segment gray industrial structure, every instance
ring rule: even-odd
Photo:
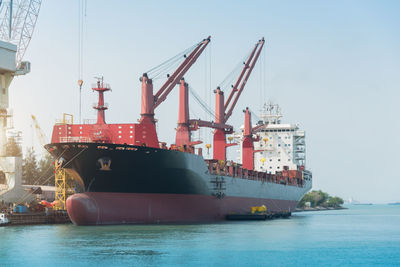
[[[31,39],[37,19],[41,4],[41,0],[11,0],[7,1],[0,1],[0,85],[1,89],[0,94],[0,172],[4,173],[5,179],[5,183],[0,185],[0,201],[9,202],[26,202],[34,197],[22,188],[22,158],[18,156],[11,156],[7,155],[6,147],[7,141],[7,132],[12,126],[12,113],[9,107],[9,88],[14,77],[20,75],[24,75],[30,72],[30,62],[22,61],[24,55]]]

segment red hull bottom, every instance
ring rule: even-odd
[[[250,211],[250,207],[264,205],[271,211],[289,211],[294,210],[297,205],[297,201],[235,197],[226,197],[219,199],[213,196],[199,195],[163,194],[112,193],[86,192],[88,193],[75,194],[67,199],[67,211],[72,222],[78,225],[126,224],[176,223],[208,222],[225,220],[225,215],[233,213],[245,213]]]

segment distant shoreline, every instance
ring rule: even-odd
[[[300,208],[296,208],[296,210],[292,212],[297,212],[312,211],[318,211],[335,210],[339,210],[348,209],[348,208],[341,206],[339,207],[316,207],[314,208],[310,207]]]

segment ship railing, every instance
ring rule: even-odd
[[[73,142],[80,143],[89,143],[93,141],[88,137],[82,137],[80,136],[76,137],[70,136],[66,136],[68,137],[60,137],[59,139],[60,143],[69,143]]]
[[[235,177],[243,179],[266,182],[294,186],[303,187],[304,184],[303,179],[303,174],[304,173],[300,172],[295,175],[289,173],[289,172],[285,173],[279,172],[275,174],[268,173],[245,169],[239,164],[231,162],[227,162],[215,160],[207,160],[208,170],[211,175]]]
[[[83,119],[83,124],[96,124],[97,120],[95,119]]]
[[[55,122],[56,125],[60,125],[73,124],[73,120],[69,120],[68,118],[68,120],[64,119],[56,119]]]
[[[103,103],[103,105],[98,105],[98,103],[93,103],[92,106],[93,108],[98,109],[108,109],[109,105],[108,103]]]
[[[101,84],[96,83],[92,83],[91,85],[93,89],[99,88],[110,89],[111,89],[111,88],[110,84],[106,83],[99,83]]]

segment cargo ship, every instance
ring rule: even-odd
[[[183,76],[198,58],[210,41],[210,36],[197,44],[180,56],[183,61],[157,92],[153,93],[153,83],[147,72],[141,76],[141,111],[139,123],[124,123],[112,124],[106,123],[105,112],[109,107],[104,101],[104,94],[112,88],[100,79],[92,87],[98,94],[98,102],[93,105],[97,112],[97,122],[78,124],[65,121],[54,125],[51,142],[45,147],[57,160],[57,168],[63,168],[74,180],[81,192],[73,194],[66,200],[66,208],[71,220],[77,225],[172,223],[193,223],[225,220],[227,215],[250,212],[251,207],[265,205],[269,211],[293,211],[304,194],[312,187],[312,174],[305,169],[305,134],[295,125],[281,124],[277,106],[268,105],[257,123],[253,126],[251,118],[252,114],[249,108],[244,109],[244,126],[237,131],[227,123],[243,90],[264,45],[264,38],[258,41],[244,63],[243,68],[226,101],[222,88],[215,89],[215,120],[209,121],[189,118],[189,87]],[[175,144],[169,144],[159,141],[156,127],[155,110],[178,84],[179,86],[179,110]],[[202,140],[194,140],[192,134],[202,127],[213,128],[213,144],[203,144]],[[227,160],[227,147],[239,146],[240,156],[238,161]],[[203,155],[203,148],[212,149],[212,158],[206,159]]]

